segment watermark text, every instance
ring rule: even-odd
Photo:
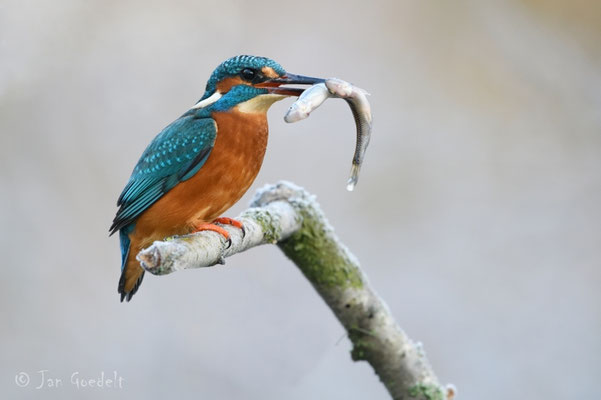
[[[34,373],[20,372],[15,375],[15,384],[19,387],[25,388],[26,387],[33,388],[37,390],[48,389],[58,389],[66,387],[72,387],[78,390],[93,389],[101,389],[116,390],[123,389],[125,384],[125,380],[116,370],[106,373],[102,370],[99,374],[85,375],[77,371],[73,372],[67,376],[59,376],[46,369],[42,369]]]

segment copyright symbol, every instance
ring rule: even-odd
[[[22,387],[27,387],[30,382],[30,378],[28,374],[24,372],[21,372],[15,375],[15,382],[17,386]]]

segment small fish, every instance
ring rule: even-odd
[[[371,137],[372,121],[371,107],[366,97],[367,92],[345,81],[334,78],[325,80],[325,85],[332,95],[345,99],[350,106],[356,125],[356,145],[349,179],[347,182],[347,191],[353,191],[358,181],[359,174],[366,150]]]
[[[295,122],[307,118],[312,111],[320,106],[326,99],[330,97],[330,93],[323,82],[318,84],[314,85],[307,89],[301,94],[296,102],[292,104],[284,117],[284,120],[289,123]]]
[[[357,183],[360,170],[371,135],[372,121],[371,109],[366,97],[368,93],[362,89],[354,86],[348,82],[335,78],[331,78],[322,83],[317,84],[305,90],[300,96],[296,102],[292,104],[283,119],[289,123],[295,122],[307,118],[311,112],[321,105],[324,101],[330,97],[335,97],[344,99],[350,106],[355,122],[357,131],[356,138],[356,146],[349,180],[347,182],[347,191],[353,191]]]

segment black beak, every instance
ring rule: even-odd
[[[306,88],[282,87],[279,85],[316,85],[314,84],[325,82],[325,79],[292,74],[287,74],[282,77],[268,80],[256,86],[261,86],[266,88],[269,93],[291,96],[299,96]]]

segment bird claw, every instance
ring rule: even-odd
[[[214,220],[213,223],[216,223],[224,225],[230,225],[235,227],[241,230],[242,232],[242,238],[244,238],[246,234],[246,231],[242,222],[239,221],[232,218],[225,217],[221,217]]]
[[[224,229],[223,228],[212,223],[205,223],[207,224],[202,224],[196,227],[195,233],[196,232],[204,231],[207,230],[212,231],[218,233],[224,237],[226,239],[226,243],[228,243],[227,249],[231,246],[232,242],[230,236],[230,234]]]

